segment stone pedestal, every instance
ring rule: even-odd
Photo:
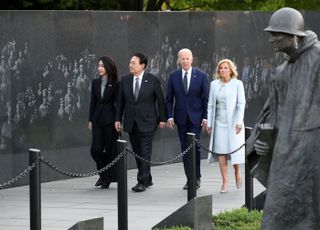
[[[96,218],[83,221],[78,222],[70,228],[68,229],[71,230],[103,230],[103,217],[98,217],[100,218]]]
[[[160,229],[166,227],[168,228],[174,226],[188,226],[193,229],[200,230],[213,230],[212,215],[212,197],[210,194],[209,196],[197,197],[191,200],[176,211],[167,217],[159,223],[152,228],[152,230]]]

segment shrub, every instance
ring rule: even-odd
[[[189,227],[183,226],[174,226],[170,228],[158,229],[161,230],[193,230]]]
[[[260,228],[260,224],[262,216],[262,212],[256,211],[258,210],[249,211],[245,208],[239,208],[241,209],[236,209],[229,211],[222,212],[214,216],[213,217],[213,221],[215,226],[215,230],[259,230]]]
[[[247,208],[238,208],[240,209],[236,209],[229,211],[225,211],[213,216],[213,221],[215,228],[215,230],[259,230],[260,228],[260,224],[262,216],[262,212],[256,210],[250,211],[249,212]],[[181,226],[176,226],[174,227],[162,229],[160,230],[193,230],[189,227]]]

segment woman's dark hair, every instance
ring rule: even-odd
[[[108,80],[113,81],[117,81],[118,79],[118,73],[116,65],[113,59],[107,56],[103,56],[99,58],[97,62],[102,61],[103,64],[108,76]]]

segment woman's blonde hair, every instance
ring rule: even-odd
[[[221,79],[221,77],[219,73],[219,69],[221,64],[226,63],[228,63],[229,67],[231,71],[231,78],[237,78],[238,74],[236,65],[229,59],[223,59],[219,61],[216,68],[215,75],[215,79]]]

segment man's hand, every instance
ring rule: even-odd
[[[159,127],[160,128],[164,128],[166,123],[167,122],[159,122],[158,128]]]
[[[121,122],[117,121],[116,121],[114,125],[115,128],[117,132],[120,132],[121,130]]]
[[[175,119],[171,118],[169,119],[168,119],[167,123],[167,127],[170,127],[168,128],[173,129],[174,124],[175,126],[174,120]]]
[[[92,130],[92,122],[89,122],[88,125],[88,129],[91,130]]]
[[[207,129],[207,125],[208,123],[206,119],[203,119],[201,125],[203,130],[206,130]]]
[[[258,140],[257,139],[254,145],[255,150],[257,154],[261,156],[265,156],[269,154],[271,151],[271,149],[269,145],[265,142]]]

